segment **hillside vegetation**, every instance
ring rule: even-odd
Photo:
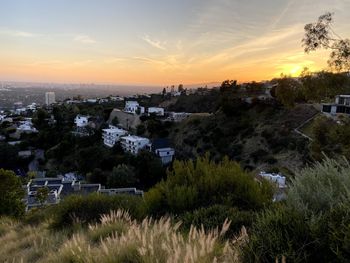
[[[161,218],[157,220],[146,218],[140,222],[133,220],[128,213],[122,210],[117,210],[101,216],[100,221],[94,224],[89,224],[87,228],[81,229],[76,224],[76,230],[72,235],[65,231],[57,232],[51,231],[47,222],[41,223],[35,227],[5,218],[0,218],[0,262],[55,262],[59,263],[82,262],[97,262],[101,263],[114,262],[167,262],[171,263],[210,262],[238,262],[240,246],[246,241],[246,231],[242,231],[241,235],[234,240],[221,240],[228,228],[230,222],[225,222],[221,229],[208,232],[192,227],[188,233],[184,234],[179,231],[180,222],[173,224],[170,218]]]
[[[227,155],[232,159],[241,162],[244,168],[255,169],[268,169],[272,167],[283,167],[289,170],[295,170],[301,168],[308,162],[309,158],[308,140],[293,131],[294,129],[318,112],[313,106],[305,104],[298,105],[292,109],[284,108],[273,103],[265,102],[257,102],[252,104],[248,104],[241,102],[235,102],[229,112],[218,111],[213,115],[206,117],[193,116],[177,126],[174,127],[170,135],[174,142],[178,157],[182,159],[191,158],[202,155],[206,152],[210,152],[214,159],[220,159],[222,155]]]
[[[6,211],[2,211],[0,219],[0,262],[161,262],[275,262],[283,258],[288,262],[347,262],[349,258],[350,222],[349,192],[350,186],[349,174],[350,167],[348,162],[327,159],[297,173],[295,179],[291,179],[285,202],[280,203],[264,202],[268,187],[235,168],[236,164],[224,161],[217,166],[200,158],[199,164],[177,163],[173,174],[146,193],[145,199],[122,196],[104,196],[100,195],[78,196],[71,196],[55,206],[37,209],[15,219],[6,217]],[[221,187],[225,183],[237,191],[218,191],[215,187]],[[201,199],[201,195],[191,194],[200,191],[204,197],[211,195],[209,200]],[[218,170],[218,176],[210,180],[213,170]],[[208,175],[200,175],[204,167],[208,171]],[[244,196],[248,198],[237,198],[236,193],[242,193],[237,197]],[[253,192],[255,198],[249,199]]]

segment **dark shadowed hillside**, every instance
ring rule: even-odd
[[[259,168],[264,169],[270,167],[284,167],[290,170],[295,170],[295,168],[299,168],[307,162],[309,157],[308,150],[308,140],[293,131],[293,130],[306,120],[316,114],[317,110],[309,105],[299,105],[293,109],[286,109],[276,105],[261,102],[251,105],[243,103],[237,104],[234,114],[226,115],[220,111],[209,117],[202,117],[194,116],[175,127],[171,133],[179,158],[186,158],[204,154],[206,152],[210,152],[216,159],[223,155],[227,155],[231,158],[241,162],[244,167],[251,169]]]

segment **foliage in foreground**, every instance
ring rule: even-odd
[[[253,224],[251,231],[249,244],[245,249],[245,262],[272,262],[277,257],[285,256],[288,262],[347,262],[350,257],[350,213],[349,196],[350,182],[349,178],[350,166],[346,161],[338,161],[327,159],[325,161],[304,169],[292,181],[285,204],[280,204],[261,213]]]
[[[48,211],[52,210],[48,217],[52,216],[51,226],[55,229],[61,229],[67,227],[71,227],[79,221],[81,223],[85,225],[93,222],[97,222],[102,214],[106,214],[113,210],[123,209],[129,212],[135,219],[141,219],[145,217],[144,202],[140,197],[126,195],[108,196],[97,194],[91,194],[87,196],[72,195],[68,197],[58,205],[52,209],[48,208]]]
[[[257,182],[252,175],[243,171],[239,164],[226,158],[222,161],[218,163],[211,161],[207,155],[206,157],[198,158],[195,163],[191,161],[175,161],[173,167],[173,171],[169,172],[166,180],[161,182],[147,192],[145,198],[150,213],[155,215],[170,213],[178,214],[193,210],[202,207],[206,207],[217,204],[235,207],[245,210],[256,209],[260,209],[271,203],[273,192],[272,186],[267,181]]]
[[[2,169],[0,169],[0,216],[4,215],[16,217],[21,217],[24,213],[24,205],[22,201],[22,198],[24,194],[22,187],[21,180],[16,176],[14,172]]]
[[[222,241],[222,237],[230,224],[226,221],[220,230],[206,232],[193,227],[187,235],[183,235],[178,230],[180,223],[172,224],[170,218],[161,218],[157,220],[146,218],[140,223],[133,221],[127,212],[120,210],[102,216],[99,223],[92,224],[70,237],[64,232],[50,232],[44,222],[35,228],[28,226],[24,226],[19,223],[4,218],[0,219],[0,244],[0,261],[23,262],[102,262],[167,262],[171,263],[184,262],[240,262],[240,250],[247,238],[247,234],[243,228],[239,237],[229,241]]]

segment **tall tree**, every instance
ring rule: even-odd
[[[320,49],[330,49],[331,51],[330,57],[328,61],[329,66],[334,69],[338,71],[344,70],[349,71],[350,69],[350,39],[344,39],[337,34],[332,28],[333,18],[333,13],[328,12],[318,18],[317,22],[308,24],[304,26],[305,31],[305,35],[302,41],[306,53]]]
[[[18,217],[22,216],[24,213],[24,204],[22,200],[24,194],[20,178],[16,176],[14,172],[8,170],[0,169],[0,216],[3,215]]]

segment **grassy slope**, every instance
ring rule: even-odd
[[[222,233],[215,231],[209,233],[193,228],[187,235],[178,231],[179,224],[172,224],[170,219],[163,218],[157,221],[145,219],[140,223],[132,220],[126,212],[118,211],[103,216],[100,224],[90,225],[87,229],[77,225],[74,234],[65,231],[57,232],[50,231],[48,222],[33,226],[25,225],[7,218],[0,218],[0,262],[102,262],[175,262],[215,262],[239,262],[239,247],[246,239],[246,234],[244,230],[235,243],[222,240]],[[227,228],[227,224],[223,224],[223,233]]]

